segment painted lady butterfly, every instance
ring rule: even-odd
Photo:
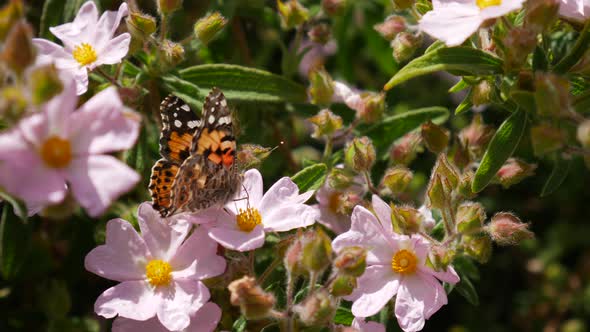
[[[153,168],[149,189],[152,195],[153,207],[164,217],[183,212],[197,212],[216,205],[221,206],[231,199],[241,184],[241,176],[235,161],[236,155],[236,142],[233,132],[232,116],[223,93],[218,88],[213,88],[205,100],[201,119],[196,115],[186,103],[179,98],[171,95],[165,98],[161,104],[162,129],[160,139],[160,153],[163,158],[157,161]]]

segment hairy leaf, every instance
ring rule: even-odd
[[[549,195],[559,188],[567,176],[571,164],[571,160],[568,160],[558,157],[555,162],[553,167],[552,172],[544,185],[541,194],[541,198]]]
[[[327,173],[327,167],[324,163],[319,163],[307,167],[300,171],[291,178],[297,185],[299,188],[300,192],[306,192],[310,190],[315,190],[319,188],[323,183],[326,177]]]

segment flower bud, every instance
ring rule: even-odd
[[[26,96],[23,93],[22,89],[16,87],[10,86],[0,90],[0,118],[6,121],[11,122],[17,122],[21,117],[24,113],[26,109],[28,104]]]
[[[251,144],[242,144],[239,149],[237,155],[237,159],[242,169],[249,169],[261,164],[270,154],[274,149],[265,147],[259,145]]]
[[[504,212],[500,212],[493,216],[490,223],[485,228],[486,232],[490,235],[495,242],[500,245],[514,245],[518,244],[524,240],[529,239],[534,237],[534,235],[528,228],[529,225],[521,222],[519,218],[510,213]]]
[[[457,210],[456,217],[456,227],[458,232],[464,234],[468,234],[477,230],[481,228],[486,218],[485,211],[483,207],[480,203],[466,202],[460,205]]]
[[[407,27],[406,24],[406,20],[401,16],[393,15],[386,18],[384,22],[379,24],[374,25],[374,29],[379,32],[382,37],[391,42],[399,33],[406,31]]]
[[[156,31],[157,27],[156,19],[153,16],[139,12],[131,11],[126,19],[127,28],[133,37],[143,42]]]
[[[459,138],[462,144],[468,147],[469,151],[479,158],[482,156],[486,149],[488,144],[493,136],[495,132],[494,128],[490,126],[484,124],[481,114],[476,114],[473,118],[471,123],[468,127],[463,128],[459,134]]]
[[[273,295],[264,291],[261,287],[257,285],[255,278],[249,276],[245,276],[240,279],[232,281],[228,286],[228,290],[230,291],[230,301],[232,305],[239,306],[242,314],[248,319],[256,320],[268,317],[275,304],[276,301]]]
[[[407,165],[411,163],[415,158],[418,152],[422,152],[423,148],[421,144],[421,137],[420,133],[414,131],[409,133],[405,135],[396,142],[393,146],[390,151],[390,158],[394,164],[398,164]]]
[[[548,123],[544,123],[534,127],[530,129],[531,141],[533,149],[536,156],[541,156],[559,149],[563,146],[564,142],[564,138],[562,133],[560,129],[555,127]]]
[[[157,0],[158,10],[159,13],[163,15],[167,15],[181,8],[183,0]]]
[[[558,76],[550,73],[537,73],[535,76],[535,98],[538,114],[542,116],[557,116],[566,112],[571,108],[570,91],[569,81],[563,77]]]
[[[347,215],[351,215],[352,212],[355,206],[362,203],[362,196],[357,193],[350,191],[346,191],[337,196],[337,208],[336,212],[340,214]]]
[[[313,326],[324,325],[331,321],[336,311],[337,303],[325,290],[320,290],[310,294],[302,303],[295,306],[294,310],[298,315],[302,323],[308,326]]]
[[[302,261],[303,267],[312,272],[321,272],[331,264],[332,254],[331,239],[320,229],[308,232],[302,240],[303,241],[302,250]]]
[[[464,173],[461,177],[460,183],[459,184],[457,188],[458,193],[463,197],[469,199],[474,198],[477,194],[472,191],[472,184],[474,176],[474,173],[470,171]]]
[[[311,103],[318,105],[328,105],[331,103],[334,92],[334,83],[331,76],[327,72],[323,67],[318,67],[311,69],[308,75],[310,85],[308,89],[308,94],[309,94]]]
[[[307,274],[307,270],[303,266],[302,264],[303,246],[301,237],[297,237],[291,244],[287,249],[285,253],[284,260],[284,266],[286,267],[287,271],[290,276],[296,276],[303,275]]]
[[[345,9],[347,4],[347,0],[322,0],[321,6],[322,5],[323,10],[327,15],[332,16],[340,15],[344,10]]]
[[[333,113],[328,109],[323,109],[316,115],[308,119],[314,126],[314,132],[311,136],[317,139],[324,137],[329,137],[333,135],[336,131],[342,128],[343,122],[341,117]]]
[[[329,25],[324,23],[320,23],[315,25],[308,31],[308,36],[312,42],[319,43],[319,44],[324,45],[331,39],[331,30]]]
[[[26,21],[22,20],[15,23],[6,38],[0,59],[6,63],[11,70],[20,75],[26,68],[34,63],[36,55],[36,50],[32,42],[32,27]]]
[[[463,143],[459,140],[455,140],[455,144],[452,145],[450,149],[448,154],[453,163],[458,169],[462,170],[469,166],[471,159],[471,157],[467,146],[463,145]]]
[[[450,137],[449,131],[444,128],[437,125],[430,121],[422,124],[421,129],[421,135],[426,147],[432,152],[437,154],[443,151],[448,145]]]
[[[327,181],[330,187],[337,190],[345,190],[354,184],[354,178],[355,174],[351,171],[346,169],[340,168],[333,168],[330,172]]]
[[[395,60],[399,63],[404,62],[410,59],[417,49],[421,46],[422,42],[422,35],[414,35],[413,33],[405,32],[400,32],[393,40],[391,43],[391,46],[393,50],[393,56]]]
[[[364,273],[366,266],[366,258],[367,252],[364,248],[356,246],[346,247],[338,254],[334,260],[333,266],[338,269],[339,273],[345,275],[353,277],[360,277]]]
[[[414,5],[415,1],[416,0],[393,0],[394,6],[397,10],[401,10],[408,9]]]
[[[366,123],[373,123],[380,120],[385,110],[385,95],[382,93],[375,93],[368,92],[361,94],[362,101],[362,105],[361,109],[357,111],[356,115]]]
[[[527,2],[525,21],[524,25],[539,33],[544,31],[551,27],[557,18],[560,4],[559,0],[533,0]]]
[[[487,263],[487,262],[491,256],[492,250],[492,243],[490,237],[485,234],[479,234],[477,235],[463,236],[462,240],[465,252],[480,263],[483,264]]]
[[[443,177],[448,180],[451,189],[454,190],[459,185],[461,178],[459,172],[454,165],[452,165],[444,154],[440,154],[433,168],[432,173],[441,175]]]
[[[358,172],[364,172],[369,171],[372,167],[375,161],[376,157],[376,152],[371,140],[365,136],[360,138],[355,137],[347,146],[345,150],[345,164],[349,167]]]
[[[227,19],[218,12],[213,12],[202,18],[197,21],[194,26],[194,33],[196,37],[200,40],[202,44],[207,45],[210,41],[214,39],[219,32],[226,26],[228,22]]]
[[[399,233],[408,235],[416,233],[420,231],[422,223],[425,219],[421,212],[411,207],[400,207],[392,206],[392,210],[391,217],[393,226],[395,231]]]
[[[493,95],[493,87],[489,81],[484,80],[473,86],[472,91],[472,102],[474,106],[478,106],[488,104],[491,102]]]
[[[536,45],[536,33],[531,29],[524,27],[516,27],[509,31],[504,40],[505,50],[505,61],[504,63],[506,71],[509,72],[516,70],[523,66],[528,56],[534,49]]]
[[[20,19],[24,16],[24,8],[22,0],[9,0],[0,10],[0,41],[4,41],[8,33],[14,24]]]
[[[329,286],[330,294],[335,297],[342,297],[350,295],[354,290],[357,286],[357,279],[354,277],[346,275],[338,275],[332,282]]]
[[[166,66],[171,67],[175,66],[184,60],[185,51],[181,44],[176,43],[169,40],[165,40],[162,44],[160,51],[163,57]]]
[[[520,182],[527,177],[534,175],[534,172],[537,167],[537,164],[528,164],[521,160],[513,158],[510,158],[499,170],[496,175],[498,181],[504,188],[508,188],[511,186]]]
[[[431,179],[428,186],[427,191],[427,207],[432,208],[442,209],[447,206],[452,192],[452,188],[450,182],[444,177],[439,174],[434,173]]]
[[[436,271],[445,270],[452,262],[455,257],[456,253],[455,251],[447,247],[440,245],[433,245],[430,252],[429,259]]]
[[[385,174],[382,180],[382,186],[388,189],[392,194],[398,194],[404,192],[413,178],[413,172],[405,166],[400,165],[386,170]]]
[[[281,20],[281,24],[284,29],[291,29],[300,25],[307,21],[309,18],[309,11],[302,5],[296,0],[288,0],[285,4],[281,0],[277,0],[277,6]]]
[[[54,64],[49,64],[33,69],[30,73],[28,79],[28,83],[30,87],[32,101],[35,105],[39,105],[49,100],[58,94],[63,90],[63,85],[59,77],[58,72]]]
[[[586,148],[590,148],[590,119],[586,119],[578,126],[577,131],[577,138],[581,145]]]

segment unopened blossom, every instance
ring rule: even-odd
[[[318,217],[317,211],[304,203],[314,194],[312,190],[300,195],[297,185],[290,179],[286,177],[280,179],[263,194],[263,187],[262,176],[258,170],[252,169],[245,172],[241,191],[217,214],[216,221],[205,224],[209,231],[209,236],[228,249],[240,251],[249,251],[260,247],[264,244],[266,232],[282,232],[312,225]]]
[[[106,318],[121,317],[139,321],[146,321],[156,317],[158,322],[168,330],[175,331],[187,329],[195,319],[210,324],[219,318],[213,315],[206,318],[201,316],[200,310],[204,309],[210,297],[209,290],[200,280],[220,275],[225,271],[226,263],[223,257],[217,255],[217,244],[209,238],[205,227],[199,227],[189,235],[192,225],[189,215],[180,215],[164,219],[147,203],[142,203],[138,210],[138,220],[141,236],[130,223],[121,219],[110,220],[107,225],[106,236],[106,243],[93,249],[86,257],[84,266],[87,270],[100,276],[120,283],[108,289],[99,296],[94,305],[95,313]]]
[[[566,18],[574,21],[583,22],[590,17],[590,0],[561,0],[560,2],[559,15]]]
[[[121,62],[122,58],[127,55],[131,38],[129,32],[114,36],[122,18],[128,14],[128,8],[126,3],[122,3],[117,11],[107,11],[99,17],[97,7],[93,1],[87,1],[80,9],[73,22],[67,23],[50,28],[51,33],[62,41],[63,47],[48,40],[37,38],[33,40],[39,51],[38,62],[44,63],[53,62],[60,71],[74,79],[76,83],[76,90],[78,95],[85,93],[88,86],[88,71],[105,64],[109,65]]]
[[[461,44],[475,32],[487,20],[494,19],[505,15],[522,7],[524,0],[432,0],[433,10],[425,14],[419,22],[419,29],[438,39],[443,41],[448,46],[456,46]]]
[[[107,153],[128,149],[134,145],[139,132],[139,115],[124,107],[115,88],[111,87],[101,91],[76,110],[77,98],[74,85],[70,83],[64,87],[63,92],[41,106],[39,112],[23,119],[12,129],[0,134],[0,186],[11,194],[20,198],[26,203],[30,213],[34,213],[49,205],[60,203],[69,191],[90,216],[96,217],[103,213],[114,200],[134,187],[140,179],[139,175],[125,164]]]
[[[459,277],[450,265],[446,271],[435,271],[425,263],[430,249],[430,243],[421,236],[416,234],[409,236],[394,233],[391,221],[391,208],[375,194],[372,203],[375,214],[360,206],[356,207],[352,215],[351,230],[334,238],[333,247],[337,252],[348,246],[360,246],[367,249],[367,267],[364,273],[358,280],[358,287],[347,299],[353,301],[352,312],[356,317],[368,317],[378,313],[395,295],[395,314],[401,328],[407,332],[422,330],[427,319],[447,303],[447,296],[439,280],[454,284],[458,282]]]
[[[213,332],[218,324],[221,317],[221,309],[214,302],[208,302],[192,315],[190,317],[190,325],[179,331],[184,332]],[[161,332],[167,332],[169,331],[156,317],[143,321],[129,319],[127,318],[119,317],[115,319],[112,328],[112,332],[134,332],[138,331]]]

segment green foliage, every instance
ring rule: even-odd
[[[319,189],[324,182],[327,174],[327,167],[324,163],[319,163],[307,167],[297,173],[291,178],[297,185],[301,193],[306,192],[310,190],[315,190]]]

